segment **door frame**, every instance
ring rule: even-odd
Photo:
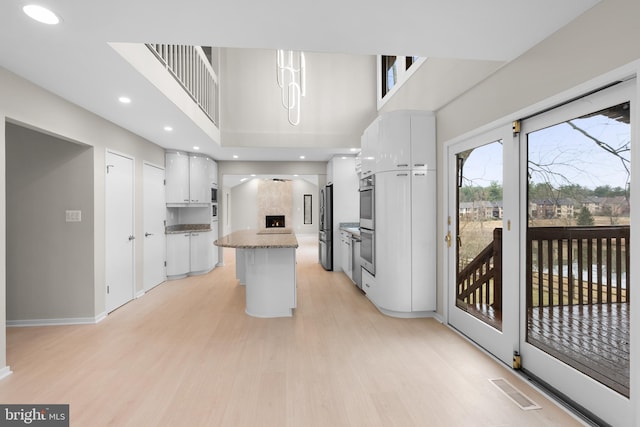
[[[105,248],[104,254],[105,270],[105,280],[103,285],[103,289],[105,298],[105,312],[107,315],[122,306],[111,309],[108,304],[107,285],[107,250],[107,201],[107,172],[108,158],[109,154],[117,155],[128,159],[132,161],[132,195],[133,199],[132,204],[132,235],[136,237],[136,166],[135,157],[126,153],[108,148],[105,149],[104,174],[105,179],[104,204],[104,210],[105,232],[104,236]],[[136,298],[136,243],[134,239],[133,243],[132,256],[133,258],[131,299],[127,303]]]
[[[526,298],[520,298],[520,352],[522,356],[522,369],[564,395],[593,415],[615,425],[624,425],[630,422],[632,412],[631,401],[595,380],[553,357],[526,341],[527,320],[526,315]],[[637,82],[633,80],[620,83],[569,101],[564,105],[558,106],[522,121],[520,137],[521,155],[519,163],[521,170],[520,204],[522,212],[522,223],[520,239],[523,243],[520,247],[520,265],[526,265],[527,211],[527,184],[528,158],[527,133],[535,131],[586,114],[592,113],[630,99],[632,115],[631,146],[631,165],[638,158],[637,153],[640,149],[634,127],[638,127],[637,116]],[[637,181],[631,173],[631,241],[634,242],[634,228],[638,228],[634,219],[638,217],[633,201],[639,197],[634,197],[634,185]],[[522,295],[525,295],[526,279],[526,272],[524,266],[521,271],[520,284]],[[630,268],[631,278],[635,276],[632,262]],[[633,317],[636,308],[631,304],[630,309]],[[632,291],[631,302],[636,299]],[[635,392],[631,384],[631,393]],[[633,367],[633,359],[629,363]]]
[[[142,222],[143,231],[145,231],[145,204],[146,196],[145,177],[146,167],[152,167],[163,171],[163,178],[166,182],[166,175],[165,167],[148,161],[143,161],[143,166],[142,177],[143,181]],[[143,239],[143,274],[142,281],[143,279],[141,294],[143,294],[151,290],[163,282],[161,282],[156,284],[147,289],[146,284],[146,278],[145,280],[146,269],[144,251],[145,251],[146,239]],[[166,241],[165,234],[162,234],[162,245],[164,248],[164,259],[166,263]],[[163,203],[163,207],[165,210],[165,225],[166,223],[166,191]],[[163,270],[163,277],[166,282],[166,266]],[[135,206],[134,208],[134,220],[135,218]]]
[[[519,235],[518,230],[519,209],[517,191],[519,191],[518,170],[508,170],[507,165],[516,165],[519,154],[513,140],[511,124],[500,126],[446,146],[446,166],[445,181],[447,201],[447,213],[445,214],[446,232],[451,232],[452,243],[450,248],[445,243],[447,276],[445,293],[446,319],[448,324],[458,330],[506,364],[511,365],[514,351],[518,350],[519,331],[518,324],[519,286],[503,286],[502,297],[502,331],[498,331],[481,320],[461,310],[456,306],[455,295],[457,273],[456,236],[458,217],[458,209],[456,197],[457,175],[456,153],[502,140],[503,148],[503,198],[504,216],[502,221],[503,233],[503,283],[517,283],[519,275],[518,251],[509,248],[517,248]]]
[[[443,233],[438,235],[438,243],[441,249],[441,261],[438,273],[440,287],[439,310],[445,323],[448,324],[449,314],[449,271],[448,264],[449,250],[444,240],[448,228],[447,219],[449,208],[448,182],[447,177],[451,166],[448,162],[448,146],[500,127],[510,125],[514,121],[529,117],[587,94],[609,85],[613,82],[629,80],[640,75],[640,59],[621,66],[563,91],[548,95],[541,100],[530,104],[524,99],[518,104],[512,104],[517,109],[481,126],[471,129],[460,135],[440,143],[441,149],[439,159],[443,170],[439,176],[440,182],[441,206],[439,224]],[[631,298],[631,323],[639,327],[631,327],[630,336],[631,363],[630,370],[631,381],[630,386],[632,390],[630,400],[632,410],[631,425],[640,425],[640,298]],[[640,224],[640,196],[631,199],[631,222]],[[631,229],[631,240],[640,242],[640,225]],[[640,150],[632,150],[631,157],[633,164],[640,164]],[[631,181],[632,188],[638,188],[640,184],[639,174],[632,174]],[[631,113],[635,123],[640,123],[640,108],[634,108]],[[632,138],[634,146],[640,146],[637,129],[632,129]],[[640,84],[636,84],[635,94],[636,100],[640,100]],[[480,113],[480,123],[485,115]]]

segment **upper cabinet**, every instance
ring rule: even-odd
[[[190,185],[189,178],[189,154],[180,152],[167,152],[165,154],[166,204],[184,204],[190,202],[190,198],[189,189]]]
[[[207,156],[174,151],[165,152],[166,188],[166,204],[171,205],[200,204],[211,203],[211,199],[212,175],[217,176],[217,167],[216,162]]]
[[[211,184],[209,180],[209,166],[212,161],[211,159],[205,156],[191,154],[189,157],[189,181],[190,203],[211,203],[211,193],[210,195]]]
[[[361,165],[360,169],[361,171],[360,176],[363,178],[375,174],[377,151],[378,153],[380,136],[379,138],[380,121],[377,118],[363,133],[361,141]]]
[[[390,171],[417,169],[435,169],[436,144],[435,137],[435,117],[433,113],[424,111],[410,111],[400,110],[383,114],[376,119],[365,131],[362,138],[362,159],[361,176],[365,177],[374,173]]]
[[[213,185],[215,187],[217,187],[218,183],[218,166],[216,161],[211,160],[209,163],[209,169],[208,167],[209,177],[209,183]]]

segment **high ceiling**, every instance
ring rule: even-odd
[[[31,20],[21,10],[28,0],[7,0],[0,2],[0,65],[46,89],[166,148],[181,148],[181,140],[207,147],[204,151],[219,159],[230,159],[237,150],[218,146],[140,75],[109,46],[109,42],[163,43],[240,48],[290,49],[330,53],[411,55],[456,59],[510,61],[554,32],[597,3],[597,0],[446,0],[397,0],[393,2],[379,0],[271,1],[239,0],[185,0],[178,2],[151,0],[122,0],[100,1],[74,0],[41,0],[38,4],[49,7],[63,19],[58,26],[47,26]],[[243,160],[285,160],[305,154],[307,160],[326,160],[328,153],[325,149],[309,149],[307,154],[292,148],[273,149],[247,149],[240,155]],[[116,98],[125,93],[135,101],[126,108],[119,104]],[[169,134],[162,129],[169,121],[176,131]]]

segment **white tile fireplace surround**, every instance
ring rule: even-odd
[[[262,180],[258,183],[257,196],[257,216],[258,214],[257,223],[260,227],[282,227],[289,226],[292,220],[293,202],[293,197],[292,182],[287,180]],[[273,222],[274,217],[282,218],[283,221]],[[267,223],[270,217],[272,222],[270,226]]]

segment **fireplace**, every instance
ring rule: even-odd
[[[266,228],[284,228],[285,226],[285,216],[283,215],[267,215],[266,218]]]

